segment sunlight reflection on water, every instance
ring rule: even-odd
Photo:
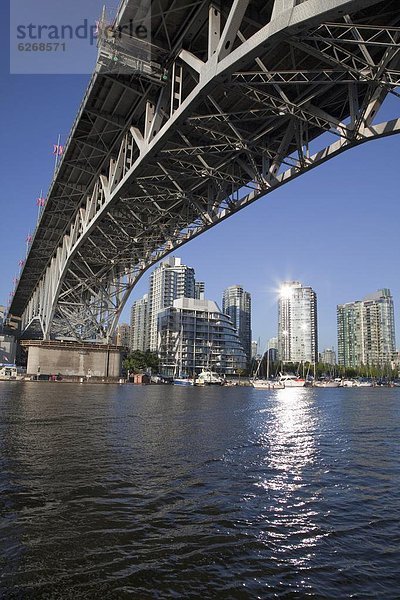
[[[307,490],[309,483],[308,477],[310,470],[315,468],[318,450],[316,444],[315,433],[317,424],[313,404],[313,392],[305,388],[287,388],[275,391],[270,399],[271,405],[267,413],[261,412],[258,424],[259,441],[269,450],[263,459],[269,475],[261,478],[255,485],[264,490],[273,501],[267,515],[268,519],[265,530],[260,531],[259,539],[268,544],[272,542],[278,555],[284,560],[284,555],[291,555],[286,558],[289,563],[304,568],[313,556],[313,550],[322,535],[314,519],[318,512],[314,507],[319,498],[316,491],[310,496]]]

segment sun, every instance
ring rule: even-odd
[[[292,296],[293,292],[291,286],[284,284],[279,288],[278,294],[279,292],[279,298],[282,299],[290,299]]]

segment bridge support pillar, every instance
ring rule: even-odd
[[[39,376],[46,379],[50,376],[60,375],[64,379],[83,378],[87,380],[119,379],[121,371],[121,359],[124,348],[117,346],[65,341],[44,341],[33,340],[21,342],[22,346],[28,350],[27,376]]]

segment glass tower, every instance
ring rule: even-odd
[[[237,331],[244,350],[246,354],[248,364],[250,363],[252,354],[251,309],[251,294],[243,289],[240,285],[229,286],[224,292],[223,295],[222,309],[225,314],[229,315],[233,324]]]
[[[148,295],[146,294],[141,298],[133,303],[131,311],[131,333],[130,346],[131,350],[136,350],[145,351],[147,343],[147,330],[148,308]]]
[[[318,358],[317,310],[317,295],[310,286],[304,286],[298,281],[284,282],[281,288],[278,306],[278,346],[279,360],[286,362],[316,362]]]

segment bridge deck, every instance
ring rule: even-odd
[[[300,171],[307,166],[310,142],[322,133],[329,132],[342,139],[351,141],[359,114],[363,115],[372,102],[380,103],[395,88],[400,15],[397,1],[339,0],[291,2],[299,6],[292,21],[290,10],[274,23],[273,11],[283,0],[250,0],[241,4],[246,8],[228,51],[230,41],[214,47],[221,54],[219,63],[207,63],[212,45],[212,19],[207,1],[162,0],[153,5],[151,32],[152,51],[167,77],[159,80],[135,73],[125,74],[97,70],[91,80],[51,188],[10,308],[10,313],[21,317],[55,253],[99,181],[108,181],[96,202],[108,202],[95,224],[88,227],[79,249],[81,263],[75,258],[63,281],[64,298],[88,272],[98,281],[116,263],[121,271],[158,256],[157,251],[184,239],[182,231],[212,227],[224,211],[224,217],[236,210],[244,193],[254,192],[254,199],[267,192],[282,169],[292,167]],[[222,35],[232,26],[231,11],[236,2],[223,0],[218,18]],[[132,3],[123,1],[117,20],[122,23],[132,17]],[[151,136],[144,152],[134,132],[128,137],[132,125],[136,132]],[[332,18],[324,25],[314,8],[327,5],[326,16]],[[173,86],[179,82],[179,91],[175,96]],[[202,74],[208,81],[202,86]],[[182,78],[175,77],[178,68]],[[178,106],[172,105],[178,95]],[[384,71],[390,63],[392,71]]]

